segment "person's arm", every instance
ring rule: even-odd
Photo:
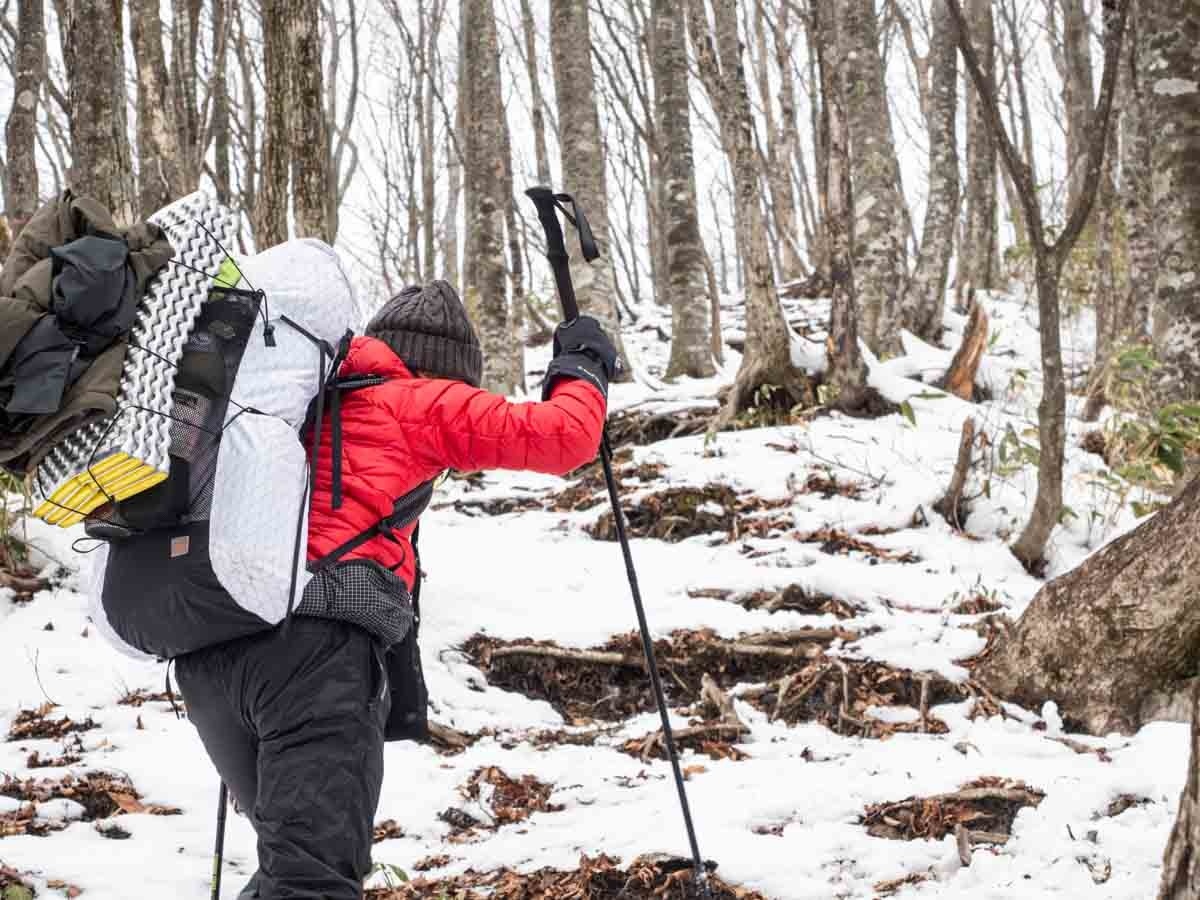
[[[564,377],[556,379],[547,401],[511,403],[505,397],[458,382],[436,379],[418,381],[387,395],[392,413],[406,434],[411,451],[439,467],[467,471],[494,469],[529,470],[558,476],[593,461],[599,445],[607,406],[603,393],[588,380]]]

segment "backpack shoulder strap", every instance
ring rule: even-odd
[[[314,574],[324,570],[336,563],[346,554],[356,549],[368,541],[376,537],[404,527],[417,520],[431,501],[434,487],[434,479],[420,484],[395,501],[392,512],[374,525],[354,536],[325,555],[309,564],[307,569]]]

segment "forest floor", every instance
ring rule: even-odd
[[[613,389],[613,426],[623,498],[635,537],[633,550],[669,696],[702,853],[718,865],[719,896],[750,898],[1143,898],[1152,896],[1187,763],[1187,727],[1157,723],[1130,737],[1073,735],[1054,709],[1027,710],[997,701],[971,679],[971,665],[1004,615],[1016,619],[1040,586],[1006,549],[1030,509],[1036,482],[1028,451],[1040,392],[1035,309],[1015,297],[986,298],[994,332],[979,380],[991,399],[969,404],[935,389],[966,320],[948,313],[947,351],[908,340],[905,356],[872,365],[872,383],[904,412],[867,421],[820,413],[793,424],[723,433],[707,443],[702,431],[717,389],[737,370],[735,353],[718,379],[659,385],[666,323],[650,314],[626,336],[642,379]],[[636,622],[599,475],[594,467],[570,479],[495,473],[447,481],[423,522],[423,657],[435,721],[448,729],[437,746],[388,745],[371,898],[475,898],[682,897],[686,875],[669,857],[687,856],[687,846],[635,633]],[[74,534],[29,526],[52,586],[33,593],[0,594],[0,887],[23,880],[45,897],[207,898],[218,782],[192,727],[164,700],[162,666],[132,662],[109,649],[85,616],[86,560],[69,550]],[[1083,450],[1082,397],[1072,395],[1066,486],[1070,514],[1054,535],[1049,575],[1060,574],[1136,522],[1130,500],[1153,501],[1115,482],[1101,458]],[[959,528],[933,510],[948,484],[967,416],[983,435]],[[224,896],[232,897],[256,866],[253,833],[243,817],[230,815]],[[823,304],[790,300],[800,360],[819,358]],[[1091,362],[1090,322],[1071,319],[1063,332],[1070,372]],[[528,352],[532,376],[546,363],[547,347]],[[726,337],[736,345],[739,325],[729,309]]]

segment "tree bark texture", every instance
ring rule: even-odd
[[[1087,151],[1090,136],[1088,132],[1094,100],[1094,84],[1092,71],[1091,30],[1084,0],[1061,0],[1063,11],[1063,45],[1065,66],[1063,94],[1067,118],[1067,154],[1068,178],[1067,209],[1072,208],[1078,202],[1085,175]]]
[[[328,121],[324,107],[324,92],[320,29],[320,0],[287,0],[286,20],[282,24],[287,30],[287,49],[291,84],[290,129],[293,204],[296,236],[316,237],[332,245],[336,237],[335,218],[336,192],[332,183],[332,152]]]
[[[984,290],[996,289],[998,280],[997,191],[997,142],[987,125],[986,114],[975,91],[967,89],[967,176],[966,195],[967,213],[959,277],[969,286]],[[972,40],[982,69],[993,80],[996,65],[995,27],[991,0],[969,0],[969,19]]]
[[[1191,691],[1191,747],[1187,782],[1180,797],[1178,815],[1164,855],[1163,872],[1158,896],[1159,900],[1196,900],[1200,895],[1200,682]]]
[[[534,145],[538,183],[543,186],[551,187],[551,177],[545,133],[544,99],[542,91],[537,52],[536,29],[530,0],[521,0],[521,14],[526,64],[531,93],[531,119],[534,135]]]
[[[854,409],[861,404],[866,395],[867,369],[859,347],[858,320],[855,285],[855,267],[852,250],[856,223],[853,208],[849,125],[846,107],[846,70],[852,63],[838,32],[841,25],[836,16],[817,10],[814,4],[815,29],[820,68],[823,118],[822,128],[828,139],[826,155],[828,206],[825,224],[832,286],[831,318],[827,349],[828,367],[826,382],[833,391],[835,404]]]
[[[1151,75],[1146,69],[1147,54],[1145,43],[1145,3],[1140,0],[1131,7],[1127,40],[1127,77],[1121,121],[1121,198],[1125,218],[1129,266],[1128,286],[1130,295],[1124,305],[1129,320],[1122,323],[1122,329],[1135,337],[1149,336],[1150,311],[1155,292],[1156,260],[1155,226],[1152,189],[1150,100],[1148,87]]]
[[[46,41],[43,0],[19,0],[17,7],[17,32],[13,63],[13,102],[6,124],[6,149],[4,194],[6,202],[5,212],[14,239],[39,206],[39,186],[36,155],[37,113],[46,61]]]
[[[511,349],[514,341],[508,312],[507,279],[504,250],[505,205],[511,201],[504,196],[505,168],[503,153],[507,145],[500,85],[499,51],[493,0],[463,0],[461,14],[464,72],[458,91],[467,114],[461,136],[464,155],[465,223],[469,238],[465,263],[465,301],[474,318],[480,336],[484,358],[483,383],[487,389],[509,394],[515,386]]]
[[[172,69],[170,85],[173,90],[174,117],[178,130],[177,143],[181,150],[180,165],[190,191],[199,182],[205,149],[202,145],[202,127],[197,99],[198,89],[198,74],[197,61],[199,45],[200,21],[203,5],[202,0],[172,0]]]
[[[254,217],[255,241],[260,251],[288,240],[288,201],[290,162],[290,112],[293,102],[289,64],[288,16],[290,0],[262,0],[263,49],[265,72],[265,124],[261,170],[255,198]]]
[[[1068,724],[1098,735],[1115,730],[1130,734],[1168,705],[1165,699],[1183,689],[1196,674],[1200,656],[1200,606],[1194,602],[1200,586],[1200,544],[1194,538],[1200,525],[1200,481],[1196,479],[1162,511],[1088,558],[1081,566],[1042,587],[1015,627],[985,658],[974,674],[998,695],[1033,708],[1053,699]]]
[[[139,167],[139,204],[142,217],[147,217],[186,193],[180,133],[170,92],[170,80],[163,45],[159,0],[130,0],[130,33],[137,74],[137,136]]]
[[[902,302],[902,319],[904,326],[928,342],[934,342],[940,337],[950,261],[952,257],[959,210],[959,177],[956,122],[957,102],[958,53],[953,30],[945,0],[933,0],[931,15],[932,34],[928,60],[929,84],[927,110],[927,123],[929,134],[929,190],[920,249],[915,270],[906,287]]]
[[[705,251],[700,232],[690,119],[689,87],[684,10],[675,0],[652,0],[656,126],[665,185],[663,208],[667,262],[665,274],[672,312],[672,344],[666,377],[708,377],[715,373],[710,344],[710,310],[705,268]]]
[[[907,208],[900,187],[899,164],[896,155],[875,11],[875,0],[840,0],[837,7],[841,19],[838,28],[845,58],[845,109],[850,142],[855,221],[853,237],[854,279],[863,337],[876,354],[899,352],[900,294],[907,278],[906,247],[908,232]]]
[[[769,75],[770,59],[766,34],[768,21],[759,0],[758,13],[755,17],[756,39],[758,46],[758,80],[767,140],[764,177],[769,189],[770,204],[774,226],[780,280],[786,282],[804,277],[805,269],[798,252],[799,233],[796,212],[796,204],[791,174],[791,146],[789,140],[789,123],[794,122],[795,112],[794,85],[790,70],[791,46],[789,32],[789,7],[786,3],[780,6],[772,35],[772,42],[780,69],[780,82],[778,96],[781,108],[778,122],[775,117]]]
[[[566,191],[574,195],[585,211],[601,254],[600,259],[590,265],[577,255],[571,255],[571,273],[581,311],[598,319],[624,356],[618,321],[615,271],[611,254],[605,155],[601,136],[592,62],[588,0],[550,0],[550,45],[553,64],[563,185]]]
[[[93,197],[108,208],[118,226],[130,226],[136,219],[136,191],[131,151],[126,128],[125,81],[122,25],[118,7],[108,0],[67,0],[64,4],[67,15],[63,52],[69,86],[70,126],[73,162],[70,180],[76,192]]]
[[[1153,337],[1161,367],[1159,385],[1163,401],[1193,401],[1200,397],[1200,76],[1195,52],[1200,43],[1200,5],[1194,2],[1180,3],[1169,0],[1145,0],[1146,16],[1147,65],[1144,70],[1151,117],[1154,220],[1156,224],[1157,266]]]
[[[688,25],[703,83],[719,119],[722,143],[728,154],[733,177],[735,222],[745,274],[746,338],[742,362],[720,422],[725,425],[740,411],[753,405],[758,390],[766,384],[783,390],[795,403],[803,399],[807,381],[805,375],[793,367],[791,360],[791,334],[779,301],[772,265],[767,226],[760,201],[761,191],[754,141],[753,115],[739,34],[736,0],[714,0],[715,29],[710,29],[703,0],[690,0],[688,11]]]
[[[227,68],[229,37],[231,33],[228,0],[214,0],[213,11],[213,72],[211,81],[212,131],[214,154],[213,174],[218,202],[227,205],[232,202],[230,105]]]

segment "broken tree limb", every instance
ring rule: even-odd
[[[739,734],[751,731],[740,718],[737,713],[729,696],[722,690],[708,673],[703,673],[701,687],[701,701],[710,704],[717,712],[720,724],[735,730]]]
[[[641,668],[644,664],[644,660],[638,656],[616,652],[578,649],[539,645],[512,645],[496,647],[490,651],[491,658],[496,659],[514,656],[537,656],[567,661],[591,663],[603,665],[634,667]]]
[[[955,529],[962,530],[962,521],[964,517],[963,496],[972,461],[972,456],[976,435],[976,424],[974,418],[967,418],[963,423],[957,459],[948,490],[934,505],[934,509]]]
[[[942,387],[950,393],[970,403],[973,399],[976,376],[987,346],[989,327],[988,317],[981,302],[976,301],[973,305],[962,341],[951,362],[950,366],[942,380]]]

